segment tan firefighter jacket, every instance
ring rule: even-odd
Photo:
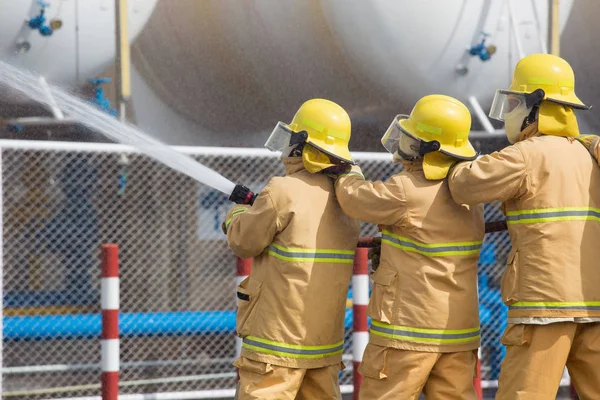
[[[346,216],[335,199],[333,180],[322,173],[311,174],[305,170],[300,157],[284,158],[286,177],[274,177],[260,193],[252,207],[236,206],[227,214],[226,223],[229,246],[237,256],[244,258],[254,257],[251,275],[238,286],[237,334],[243,338],[242,355],[252,360],[293,368],[317,368],[341,363],[344,338],[344,322],[348,289],[360,227],[359,222]]]
[[[421,162],[405,163],[406,169],[383,182],[365,181],[357,166],[347,175],[340,176],[336,184],[336,194],[341,207],[349,216],[383,226],[380,265],[372,277],[374,283],[367,313],[372,319],[369,342],[383,346],[415,351],[448,352],[472,350],[478,348],[480,341],[477,284],[477,262],[484,234],[483,206],[459,206],[452,201],[446,180],[429,181],[425,178]]]
[[[474,204],[498,200],[503,202],[513,249],[509,255],[501,286],[503,300],[509,308],[509,321],[554,318],[600,317],[600,169],[582,144],[570,138],[540,135],[536,130],[536,135],[472,162],[461,163],[452,170],[449,180],[453,198],[459,203]]]

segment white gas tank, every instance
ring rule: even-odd
[[[115,0],[46,0],[42,2],[34,0],[0,0],[0,58],[14,64],[34,71],[46,77],[48,81],[72,87],[80,85],[101,72],[111,64],[115,57]],[[132,42],[147,22],[155,7],[157,0],[128,0],[129,20],[129,38]],[[43,3],[47,4],[44,11],[45,22],[41,24],[42,28],[32,29],[26,21],[39,16]],[[45,37],[42,31],[47,34],[48,27],[61,25],[59,29],[54,30],[51,35]]]
[[[464,99],[473,95],[484,105],[489,105],[495,89],[508,86],[513,67],[520,58],[518,40],[523,55],[542,52],[547,38],[548,0],[402,0],[381,0],[355,1],[325,0],[323,4],[324,14],[345,55],[349,58],[352,66],[374,85],[393,98],[438,92]],[[483,37],[482,33],[488,34],[485,45],[494,44],[497,50],[488,61],[481,61],[480,57],[468,55],[467,49]],[[560,5],[560,30],[564,27],[573,4],[573,0],[561,0]]]

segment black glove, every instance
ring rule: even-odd
[[[341,163],[341,164],[334,165],[323,170],[323,173],[330,177],[336,180],[338,176],[349,171],[352,167],[350,164],[345,163]]]
[[[374,271],[372,272],[376,271],[379,266],[380,262],[381,250],[381,238],[376,236],[373,240],[373,244],[374,246],[369,249],[368,254],[369,259],[371,262],[371,269]]]

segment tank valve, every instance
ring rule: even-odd
[[[477,44],[471,46],[468,53],[472,56],[478,56],[481,61],[486,61],[490,60],[491,56],[496,53],[497,49],[496,45],[486,45],[486,40],[490,35],[482,31],[481,36],[481,42]]]
[[[103,111],[107,113],[116,117],[118,113],[116,109],[111,107],[110,101],[106,98],[103,90],[102,85],[111,82],[111,78],[94,78],[87,80],[94,85],[94,90],[95,96],[90,101]]]
[[[55,30],[61,29],[63,23],[60,19],[56,19],[51,20],[49,24],[46,24],[46,20],[45,11],[47,7],[50,7],[50,4],[42,1],[43,0],[38,0],[37,2],[40,6],[40,13],[36,16],[32,17],[25,21],[32,30],[38,30],[42,36],[51,36]]]

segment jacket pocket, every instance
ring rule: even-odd
[[[365,349],[362,360],[360,364],[358,372],[362,375],[373,379],[380,380],[387,378],[386,369],[386,360],[388,349],[385,347],[369,343]]]
[[[500,340],[501,344],[508,346],[521,346],[526,345],[530,343],[531,330],[533,327],[532,325],[518,324],[509,324]]]
[[[236,318],[236,329],[238,336],[243,337],[248,336],[250,333],[252,325],[252,321],[255,313],[256,305],[260,296],[261,283],[251,280],[250,277],[244,279],[237,288],[237,294],[238,304]]]
[[[509,305],[519,301],[519,284],[518,249],[513,249],[509,255],[506,270],[501,281],[501,288],[502,298],[505,304]]]
[[[253,374],[264,375],[274,370],[272,365],[267,363],[256,361],[241,356],[232,364],[236,367],[241,370],[253,373]]]
[[[392,311],[395,299],[396,288],[392,284],[395,280],[398,272],[382,264],[372,276],[374,283],[368,307],[368,315],[372,318],[379,321],[390,323],[392,318]]]

